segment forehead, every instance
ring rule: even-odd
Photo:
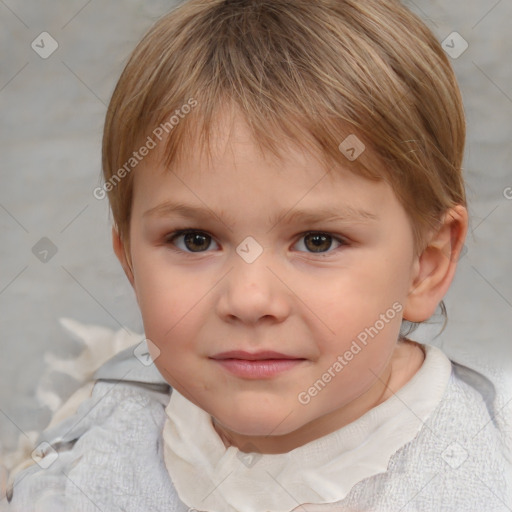
[[[329,219],[350,219],[354,222],[366,222],[375,220],[390,196],[385,183],[368,180],[340,166],[328,168],[320,155],[283,138],[278,155],[265,150],[257,144],[248,125],[242,117],[228,118],[219,119],[208,148],[193,142],[186,152],[187,156],[169,167],[156,157],[151,165],[142,165],[135,174],[134,209],[147,218],[160,218],[176,216],[206,220],[210,217],[222,217],[227,224],[235,226],[244,218],[273,225],[286,218],[286,222],[313,222]]]

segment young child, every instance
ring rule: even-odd
[[[481,373],[449,360],[439,348],[406,339],[410,329],[434,315],[452,281],[469,224],[461,168],[465,136],[463,109],[455,77],[441,46],[423,23],[396,0],[189,0],[160,20],[137,46],[116,87],[106,117],[103,150],[104,185],[93,192],[98,199],[108,195],[114,218],[113,245],[140,305],[147,341],[118,354],[97,371],[90,396],[66,419],[46,430],[39,439],[39,462],[17,473],[8,492],[11,511],[207,511],[211,512],[368,511],[510,511],[510,468],[494,385]]]

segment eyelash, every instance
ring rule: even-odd
[[[328,232],[322,231],[307,231],[300,234],[298,241],[308,235],[325,235],[329,237],[334,241],[339,243],[341,245],[334,249],[322,252],[300,251],[309,254],[322,257],[323,256],[325,257],[341,247],[349,245],[348,240],[343,237],[333,235]],[[187,229],[179,229],[170,234],[165,237],[165,243],[173,246],[176,239],[181,236],[189,234],[200,234],[205,235],[215,242],[215,238],[203,230],[189,228]],[[201,254],[211,252],[207,250],[203,251],[190,251],[177,248],[172,250],[180,253],[193,254]]]

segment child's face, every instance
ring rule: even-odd
[[[244,122],[237,120],[229,139],[229,126],[224,122],[216,135],[216,144],[211,162],[193,150],[194,158],[170,172],[145,160],[134,175],[134,195],[130,230],[133,283],[142,314],[146,335],[161,351],[155,363],[170,385],[210,414],[224,430],[240,434],[248,442],[262,436],[283,436],[294,447],[293,436],[306,430],[322,435],[349,421],[375,404],[385,391],[384,380],[389,382],[402,316],[414,278],[415,261],[412,230],[405,212],[387,183],[372,182],[341,169],[329,175],[312,156],[287,148],[282,162],[260,155]],[[223,352],[237,350],[250,352],[275,351],[301,360],[272,375],[235,375],[214,357]],[[200,231],[195,237],[182,235],[171,242],[173,231],[186,228]],[[300,210],[319,217],[316,221],[296,216]],[[189,207],[203,211],[195,216],[189,215]],[[172,205],[178,204],[188,208],[172,212]]]

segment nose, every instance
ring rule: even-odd
[[[248,263],[236,254],[233,256],[231,270],[221,284],[219,299],[216,303],[217,313],[224,321],[232,323],[236,322],[254,325],[262,321],[280,323],[289,316],[291,308],[291,300],[290,293],[285,284],[286,280],[276,270],[264,253],[254,262]]]

